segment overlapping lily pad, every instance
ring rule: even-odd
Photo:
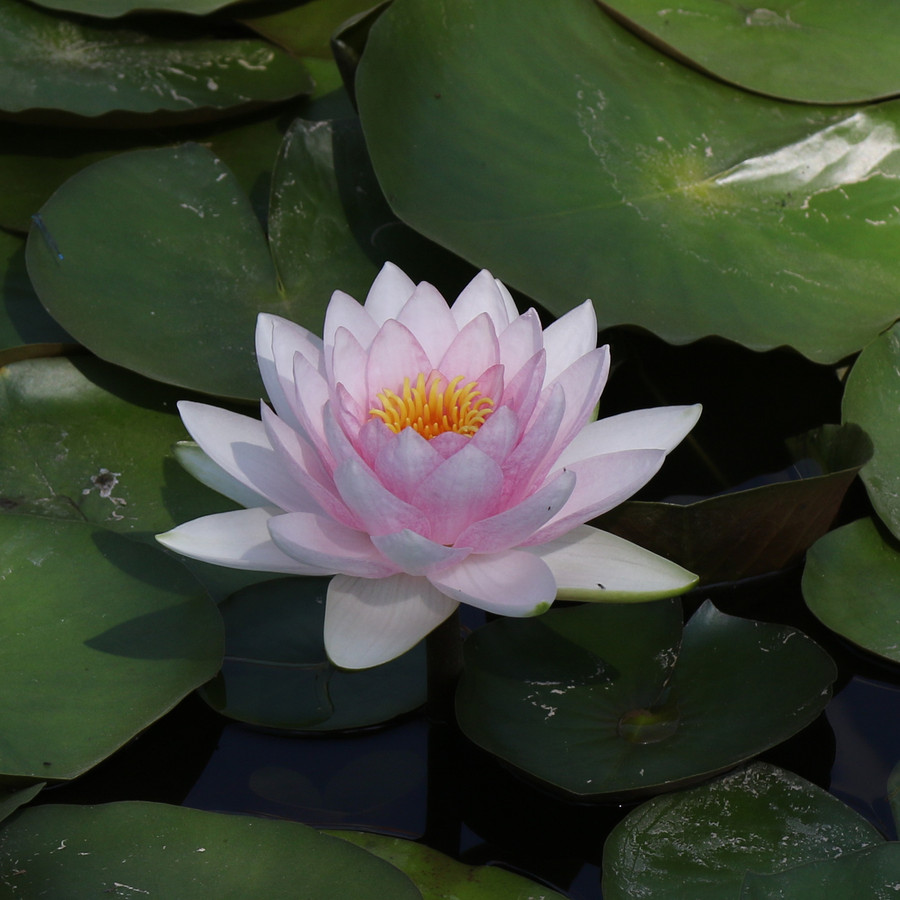
[[[604,848],[603,896],[609,900],[623,900],[639,896],[664,896],[676,884],[680,895],[696,900],[739,900],[743,897],[784,897],[829,896],[829,900],[876,895],[830,891],[807,894],[802,891],[810,885],[802,871],[803,864],[822,860],[823,870],[833,876],[856,851],[887,847],[877,829],[831,795],[792,773],[766,764],[756,763],[710,783],[680,792],[652,799],[627,815],[611,833]],[[773,883],[797,888],[793,893],[741,893],[745,877],[749,873],[785,873]],[[761,877],[755,891],[767,882]]]
[[[175,112],[187,115],[288,99],[311,91],[312,83],[301,62],[271,44],[255,39],[227,39],[204,37],[200,31],[184,38],[157,38],[148,32],[92,25],[82,20],[54,15],[17,0],[0,0],[0,80],[5,86],[0,99],[0,109],[10,113],[36,109],[61,110],[83,116],[97,116],[114,111],[137,113]]]
[[[289,578],[250,586],[230,596],[219,607],[225,623],[225,658],[220,676],[204,688],[201,695],[217,710],[230,717],[256,725],[301,731],[328,731],[363,727],[384,722],[418,707],[425,702],[425,644],[386,664],[369,670],[347,671],[335,668],[327,658],[323,638],[325,594],[328,578]]]
[[[833,531],[821,538],[809,551],[802,584],[804,598],[811,611],[829,628],[861,647],[895,662],[900,662],[900,547],[871,519],[861,519]]]
[[[591,297],[603,326],[635,322],[678,344],[716,333],[757,349],[789,344],[816,361],[833,362],[860,348],[900,315],[900,272],[896,264],[896,180],[900,171],[900,104],[889,102],[860,109],[806,106],[771,100],[730,87],[678,63],[626,31],[589,0],[509,0],[475,5],[448,0],[397,0],[372,27],[355,82],[361,118],[377,176],[396,213],[414,228],[513,285],[558,314]]]
[[[721,78],[752,90],[780,98],[816,103],[843,103],[868,101],[900,93],[900,65],[889,36],[900,21],[890,0],[865,0],[852,4],[835,3],[830,0],[806,0],[801,4],[782,2],[760,7],[718,0],[692,0],[669,7],[640,0],[600,0],[602,6],[629,27],[666,51]]]
[[[40,780],[73,778],[98,763],[216,673],[222,659],[222,627],[219,612],[187,571],[161,551],[85,523],[28,516],[0,515],[0,570],[3,574],[3,640],[0,646],[0,665],[4,674],[4,723],[0,757],[0,772],[5,776]]]
[[[111,894],[139,896],[145,894],[189,900],[207,900],[211,897],[262,897],[285,900],[309,897],[318,900],[421,900],[422,895],[408,878],[396,868],[357,847],[298,823],[200,811],[157,803],[125,802],[97,806],[51,805],[28,809],[7,824],[0,838],[0,885],[22,897],[52,896],[80,900]]]
[[[132,12],[167,11],[197,15],[207,14],[236,3],[239,0],[36,0],[37,5],[50,9],[72,12],[101,17],[119,17]]]
[[[473,742],[537,779],[577,796],[630,795],[670,789],[726,769],[790,737],[813,720],[826,705],[837,669],[826,653],[802,633],[788,627],[735,618],[720,613],[707,600],[681,631],[680,604],[675,599],[637,606],[593,605],[553,611],[537,619],[496,621],[472,635],[465,645],[465,668],[456,699],[460,727]]]

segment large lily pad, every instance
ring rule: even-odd
[[[197,15],[203,15],[239,2],[239,0],[36,0],[37,5],[45,8],[110,18],[122,16],[132,12],[157,11],[166,11]]]
[[[202,694],[215,709],[230,717],[256,725],[294,730],[325,731],[363,727],[384,722],[418,707],[425,702],[425,648],[423,644],[399,658],[373,669],[356,672],[337,669],[327,658],[323,638],[325,596],[328,578],[289,578],[250,586],[230,596],[219,607],[225,623],[226,643],[224,664],[219,677],[204,688]]]
[[[821,789],[790,772],[766,764],[756,763],[708,784],[650,800],[627,815],[610,834],[604,849],[603,895],[606,900],[621,900],[642,896],[664,896],[676,884],[680,895],[696,900],[739,900],[745,874],[782,872],[811,861],[828,860],[869,847],[882,845],[882,835],[858,814]],[[790,897],[819,896],[793,892]]]
[[[466,643],[464,672],[456,699],[459,724],[469,738],[495,755],[548,784],[580,796],[641,794],[669,789],[728,768],[784,740],[811,722],[825,708],[837,670],[828,655],[802,633],[791,628],[722,615],[707,600],[681,632],[679,603],[673,600],[635,606],[593,605],[553,611],[535,620],[499,620],[474,633]]]
[[[140,896],[147,894],[184,900],[207,900],[211,897],[264,897],[273,900],[297,900],[298,896],[327,900],[422,900],[412,882],[394,867],[359,848],[298,823],[200,811],[156,803],[126,802],[98,806],[50,805],[28,809],[7,825],[0,837],[2,883],[17,896],[52,896],[81,900],[110,894]]]
[[[222,625],[216,608],[185,569],[161,551],[85,523],[0,514],[0,571],[3,575],[1,666],[4,673],[4,723],[0,757],[0,773],[17,778],[70,779],[92,767],[174,706],[185,695],[214,675],[222,660]]]
[[[812,359],[830,363],[860,348],[900,315],[900,271],[896,264],[896,180],[900,171],[900,104],[890,102],[857,110],[805,106],[767,99],[722,84],[665,56],[616,24],[592,0],[461,2],[457,0],[397,0],[374,24],[357,73],[356,92],[367,143],[384,193],[402,220],[560,314],[591,296],[596,302],[601,326],[623,323],[643,325],[676,344],[716,333],[757,349],[790,344]]]
[[[563,900],[563,895],[496,866],[470,866],[455,860],[423,844],[379,834],[349,831],[334,831],[334,836],[357,845],[397,867],[411,878],[422,893],[423,900]]]
[[[191,115],[200,110],[209,111],[283,100],[311,91],[312,83],[301,62],[269,43],[253,39],[203,38],[198,32],[189,39],[155,38],[149,33],[121,28],[93,26],[82,20],[54,15],[17,0],[0,0],[0,80],[5,85],[0,100],[0,109],[9,112],[37,109],[62,110],[84,116],[97,116],[114,111],[138,113],[173,112]]]
[[[900,610],[897,605],[900,594],[900,548],[870,519],[861,519],[826,534],[809,551],[802,581],[803,596],[809,608],[826,626],[859,646],[895,662],[900,662]]]
[[[230,502],[189,475],[174,459],[171,445],[186,435],[174,405],[183,392],[166,389],[88,356],[79,357],[26,360],[0,369],[0,439],[4,448],[0,461],[0,508],[5,512],[92,523],[152,542],[153,535],[194,517],[235,508]]]
[[[851,4],[819,0],[806,0],[801,4],[780,1],[756,8],[730,0],[693,0],[666,8],[646,0],[600,0],[602,6],[619,20],[661,48],[722,79],[771,96],[814,103],[844,103],[868,101],[900,93],[900,66],[890,36],[900,21],[891,0],[865,0]]]

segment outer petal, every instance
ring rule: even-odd
[[[633,411],[597,420],[586,425],[562,452],[553,468],[557,469],[583,459],[613,452],[632,449],[657,449],[669,452],[680,443],[696,423],[702,410],[700,404],[692,406],[680,406],[660,407]]]
[[[292,479],[281,464],[279,457],[270,444],[262,422],[227,410],[191,401],[181,401],[177,405],[183,421],[192,436],[208,456],[230,475],[267,499],[271,504],[286,510],[306,510],[315,508],[315,504],[302,486]]]
[[[341,327],[335,332],[333,353],[330,363],[330,385],[342,384],[358,404],[365,405],[371,404],[371,399],[368,395],[366,377],[367,353],[355,336],[346,328]]]
[[[415,289],[415,285],[394,263],[386,262],[371,286],[365,301],[365,310],[380,327],[389,319],[397,316],[404,305]]]
[[[388,578],[373,580],[337,575],[330,583],[327,594],[324,634],[325,647],[329,657],[336,665],[350,669],[362,669],[388,662],[410,649],[451,614],[459,604],[437,590],[423,578],[399,574]]]
[[[542,613],[551,605],[556,595],[556,582],[548,566],[533,553],[516,549],[487,555],[473,554],[460,563],[429,577],[429,581],[452,599],[470,604],[489,612],[509,616],[529,616]]]
[[[670,597],[690,589],[698,581],[697,576],[678,565],[619,537],[584,525],[551,542],[530,549],[546,563],[555,575],[559,599],[624,602],[651,600]]]
[[[351,530],[326,517],[307,513],[294,513],[272,517],[268,523],[270,537],[280,549],[294,560],[330,573],[341,573],[370,578],[381,578],[396,572],[397,568],[383,559],[365,533]]]
[[[498,289],[498,283],[487,270],[481,270],[461,292],[452,306],[451,311],[460,329],[481,313],[485,313],[490,317],[498,334],[505,329],[517,315],[517,311],[507,291]]]
[[[578,359],[595,348],[597,344],[597,321],[592,302],[588,299],[578,307],[568,312],[545,329],[543,335],[544,348],[547,352],[547,370],[545,384],[549,384]]]
[[[398,315],[398,321],[410,329],[425,350],[431,364],[430,368],[437,368],[438,364],[459,330],[447,304],[440,292],[426,281],[417,286],[414,292]]]
[[[367,348],[377,333],[378,326],[366,309],[349,295],[341,291],[335,291],[332,296],[327,308],[323,330],[324,346],[329,349],[335,346],[335,336],[338,329],[343,328],[350,332],[362,347]]]
[[[195,478],[203,484],[245,507],[249,508],[269,505],[269,501],[229,474],[212,460],[194,441],[179,441],[174,448],[174,453],[180,464]]]
[[[506,368],[507,380],[511,380],[526,362],[543,349],[543,335],[539,318],[535,310],[530,308],[525,314],[516,317],[506,329],[498,333],[501,361]]]
[[[381,553],[405,573],[412,575],[422,575],[436,571],[463,560],[471,552],[470,548],[455,548],[436,543],[408,529],[391,535],[373,536],[371,540]]]
[[[304,564],[286,555],[272,542],[267,526],[273,515],[272,511],[260,507],[212,515],[187,522],[166,533],[157,535],[157,540],[164,546],[178,554],[220,566],[257,571],[309,575],[331,574],[331,570]]]

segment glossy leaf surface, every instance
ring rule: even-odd
[[[790,737],[813,720],[827,704],[836,671],[830,657],[806,636],[791,628],[730,617],[705,602],[681,632],[678,601],[662,601],[635,606],[602,605],[555,610],[536,619],[495,621],[471,636],[465,645],[465,668],[457,696],[457,716],[464,733],[483,748],[542,781],[580,796],[621,795],[658,792],[725,769]]]
[[[270,581],[243,589],[226,599],[219,607],[225,623],[225,658],[221,674],[201,691],[206,701],[223,714],[258,726],[304,731],[326,731],[364,727],[387,721],[422,705],[425,701],[425,650],[424,643],[390,663],[368,670],[348,671],[335,668],[326,657],[323,639],[325,595],[328,578],[293,578]]]
[[[715,333],[757,349],[789,344],[816,361],[835,361],[863,346],[900,314],[900,273],[896,265],[895,183],[900,170],[900,105],[889,103],[856,110],[805,106],[765,99],[716,82],[668,58],[617,25],[591,0],[473,2],[398,0],[373,25],[355,85],[364,132],[382,188],[400,219],[559,314],[590,297],[595,301],[601,324],[636,323],[677,344]]]
[[[215,813],[155,803],[125,802],[97,806],[51,805],[26,810],[6,827],[0,847],[4,883],[20,896],[55,896],[81,900],[126,890],[138,897],[141,891],[182,900],[206,900],[211,897],[262,897],[287,900],[308,897],[318,900],[420,900],[421,894],[401,872],[359,848],[298,823]]]
[[[37,779],[70,779],[89,769],[175,705],[185,695],[214,675],[222,659],[222,626],[218,612],[194,579],[176,562],[161,551],[81,522],[53,520],[29,516],[0,515],[0,571],[4,572],[2,609],[4,641],[0,647],[0,664],[4,673],[4,739],[0,748],[0,772],[8,776]]]
[[[872,825],[831,795],[790,772],[766,764],[756,763],[707,784],[653,799],[633,810],[612,830],[604,849],[603,897],[607,900],[620,900],[642,896],[663,896],[674,883],[682,894],[696,900],[739,900],[745,872],[769,873],[783,871],[813,860],[827,860],[882,843],[882,837]]]
[[[803,595],[809,608],[827,627],[865,649],[900,663],[900,624],[897,611],[897,599],[900,594],[900,548],[869,519],[861,519],[833,531],[821,538],[809,551],[802,584]]]

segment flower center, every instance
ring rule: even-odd
[[[465,376],[458,375],[443,389],[444,378],[438,374],[427,382],[424,373],[419,373],[414,387],[407,376],[404,380],[401,396],[388,389],[383,389],[377,396],[383,409],[372,408],[369,415],[381,419],[395,434],[410,426],[428,440],[440,434],[450,431],[470,437],[480,428],[493,410],[494,400],[482,395],[475,380],[462,387],[457,387]]]

